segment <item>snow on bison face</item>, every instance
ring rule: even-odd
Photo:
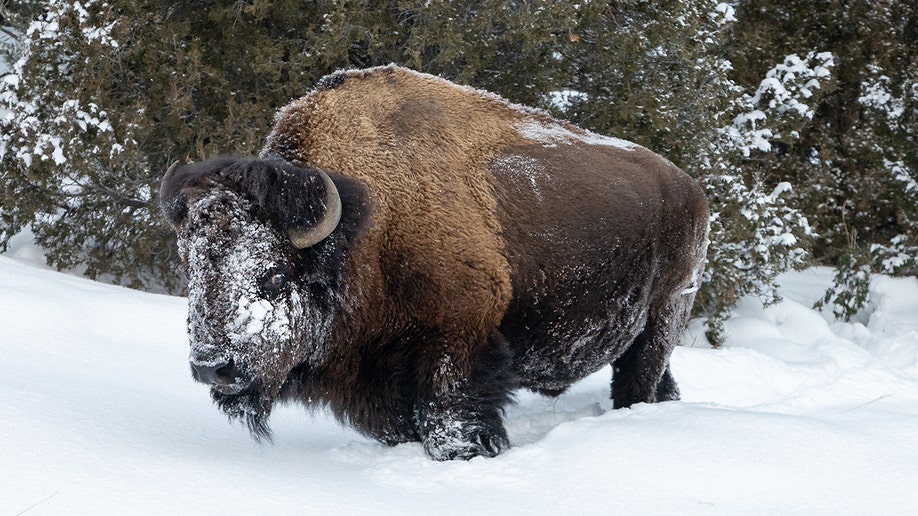
[[[212,397],[231,418],[244,419],[255,437],[268,437],[266,419],[290,371],[298,364],[311,362],[321,355],[331,323],[331,314],[325,313],[311,297],[308,289],[297,284],[296,251],[288,237],[264,221],[258,220],[247,200],[230,190],[215,188],[188,203],[187,219],[177,230],[179,250],[188,274],[190,361],[194,378],[211,386]]]

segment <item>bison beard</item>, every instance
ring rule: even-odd
[[[211,397],[217,405],[232,421],[236,420],[244,422],[253,438],[259,442],[265,441],[272,442],[272,434],[268,422],[272,407],[272,403],[263,398],[257,380],[241,392],[236,394],[223,394],[211,388]]]
[[[526,388],[552,397],[605,365],[613,365],[611,392],[614,408],[678,399],[678,388],[669,369],[669,357],[684,330],[701,276],[707,243],[708,210],[701,189],[672,163],[635,144],[596,135],[494,96],[393,66],[337,74],[322,81],[314,92],[282,109],[260,158],[220,157],[168,171],[162,183],[162,210],[178,234],[179,250],[189,274],[189,332],[195,378],[212,385],[211,398],[232,421],[244,421],[255,440],[271,440],[268,418],[277,401],[326,407],[341,421],[388,445],[420,440],[431,459],[445,460],[497,455],[510,445],[501,417],[516,388]]]

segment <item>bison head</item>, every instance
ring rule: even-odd
[[[232,418],[245,420],[256,438],[270,436],[266,422],[272,407],[294,367],[316,361],[323,355],[334,312],[328,291],[315,285],[326,281],[308,261],[321,258],[314,249],[335,230],[341,215],[341,203],[336,187],[327,174],[315,168],[300,166],[278,159],[251,159],[223,157],[170,170],[163,180],[161,196],[162,210],[177,233],[179,252],[187,270],[189,310],[190,361],[194,379],[211,386],[212,398]]]

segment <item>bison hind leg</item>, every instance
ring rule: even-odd
[[[669,357],[681,338],[690,313],[693,295],[677,295],[668,301],[661,310],[651,310],[644,329],[625,352],[613,361],[612,396],[614,408],[624,408],[636,403],[679,400],[679,389],[669,367]]]
[[[669,364],[668,363],[661,379],[657,385],[655,395],[655,402],[672,401],[680,400],[680,393],[676,382],[670,370]]]

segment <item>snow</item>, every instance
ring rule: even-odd
[[[819,79],[827,79],[832,75],[830,70],[834,65],[834,56],[829,52],[818,53],[812,52],[802,59],[795,54],[787,55],[783,62],[775,66],[766,73],[766,77],[761,81],[754,95],[745,94],[736,101],[736,106],[743,110],[734,119],[731,125],[721,128],[720,132],[728,137],[736,148],[740,150],[747,159],[753,150],[768,152],[771,148],[771,141],[781,137],[768,126],[769,121],[786,114],[795,114],[802,119],[811,119],[814,114],[813,108],[806,102],[813,97],[813,90],[822,88]]]
[[[635,149],[637,145],[631,142],[618,138],[601,135],[572,126],[565,126],[556,122],[531,118],[527,118],[515,126],[516,131],[525,138],[536,141],[546,147],[554,147],[560,144],[569,144],[580,142],[590,145],[611,146],[630,151]]]
[[[721,23],[737,22],[737,19],[735,16],[735,9],[730,5],[726,3],[719,3],[715,8],[715,13],[711,13],[710,15],[713,19],[717,19],[719,15],[724,17]]]
[[[912,514],[918,500],[918,279],[876,276],[871,286],[871,305],[851,323],[839,323],[809,308],[832,281],[832,270],[816,269],[780,276],[785,300],[765,309],[756,299],[745,298],[727,324],[727,346],[716,351],[706,345],[700,321],[693,321],[671,363],[683,400],[614,411],[608,398],[609,369],[594,374],[555,400],[522,391],[505,417],[513,448],[496,458],[442,463],[427,460],[420,443],[387,447],[340,426],[325,412],[310,414],[297,407],[278,407],[272,418],[275,445],[256,445],[243,425],[230,425],[189,373],[186,299],[136,292],[52,271],[39,264],[40,255],[18,238],[0,261],[0,434],[5,441],[0,448],[0,506],[4,514],[177,514],[182,513],[519,514]]]
[[[892,81],[889,77],[880,73],[882,69],[870,63],[866,68],[868,76],[863,82],[861,87],[864,94],[857,100],[864,105],[879,110],[884,113],[892,126],[897,127],[901,118],[906,111],[905,99],[897,97],[889,91],[889,86]]]
[[[587,93],[571,89],[562,89],[560,90],[552,91],[547,94],[548,103],[563,112],[565,112],[571,108],[575,103],[586,101],[589,97]],[[560,60],[563,58],[559,53],[557,59]]]

